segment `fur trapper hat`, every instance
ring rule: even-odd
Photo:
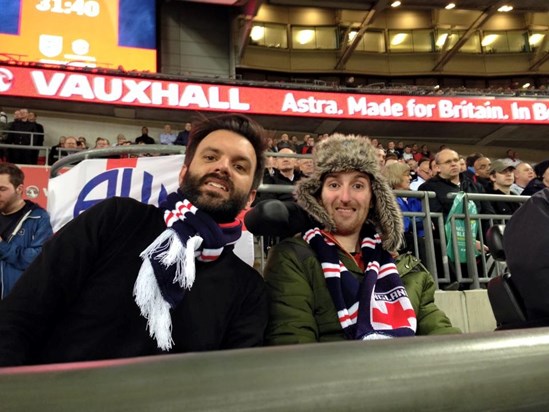
[[[380,170],[376,150],[370,143],[369,139],[359,136],[352,135],[334,134],[317,144],[313,151],[314,171],[312,176],[297,182],[295,192],[296,202],[323,225],[327,231],[336,231],[335,223],[319,200],[324,177],[328,173],[355,171],[364,172],[370,176],[372,192],[372,202],[368,218],[376,227],[381,237],[384,249],[388,251],[395,251],[399,249],[403,236],[403,219],[395,197]]]

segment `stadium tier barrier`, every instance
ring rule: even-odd
[[[323,411],[395,411],[488,410],[509,411],[524,410],[539,411],[549,407],[547,384],[549,372],[545,362],[549,357],[549,328],[542,328],[474,334],[408,338],[361,342],[357,341],[258,348],[91,362],[0,369],[0,383],[3,410],[39,411],[48,410],[81,411],[111,410],[128,411]]]

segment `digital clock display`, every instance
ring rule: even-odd
[[[0,0],[0,55],[17,60],[69,65],[77,67],[92,67],[117,68],[121,65],[127,70],[138,70],[156,72],[156,0]]]

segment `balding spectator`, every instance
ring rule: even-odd
[[[522,193],[522,195],[532,195],[545,188],[549,186],[549,160],[545,160],[535,165],[534,170],[536,177],[530,181]]]
[[[511,187],[511,191],[518,195],[521,195],[528,184],[536,177],[534,170],[531,165],[525,162],[520,162],[516,167],[514,173],[515,181]]]
[[[173,145],[177,137],[177,136],[172,130],[171,125],[167,124],[163,127],[163,132],[159,135],[160,144],[167,145]]]
[[[482,185],[486,191],[488,189],[491,187],[490,175],[491,165],[491,160],[487,157],[484,156],[477,159],[474,163],[474,167],[475,173],[473,177],[473,181]]]
[[[37,115],[33,112],[28,112],[28,122],[33,123],[35,127],[35,132],[32,137],[31,145],[36,146],[43,146],[44,142],[45,135],[45,131],[43,125],[37,122]],[[33,159],[32,164],[37,164],[40,150],[31,151]]]

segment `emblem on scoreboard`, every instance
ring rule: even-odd
[[[62,52],[63,48],[63,36],[41,34],[39,38],[39,51],[45,56],[51,58],[58,56]]]
[[[13,73],[9,70],[4,68],[0,68],[0,92],[4,92],[8,91],[11,87],[14,78]]]

